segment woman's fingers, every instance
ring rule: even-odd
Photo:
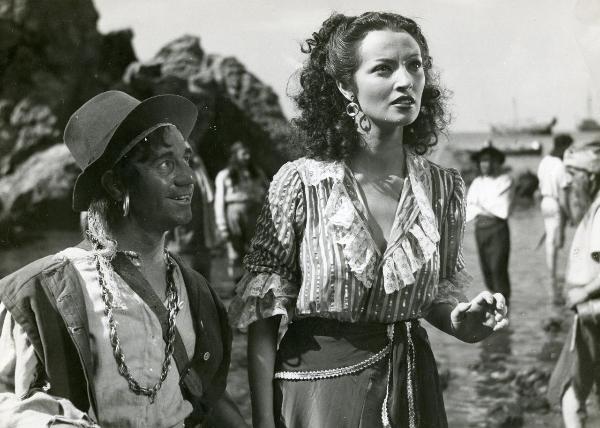
[[[494,293],[493,297],[496,303],[496,309],[502,313],[504,315],[506,315],[507,311],[506,301],[504,297],[501,293]]]
[[[463,319],[466,315],[467,311],[471,308],[472,305],[471,302],[461,302],[456,305],[456,306],[452,312],[453,317],[458,320]]]
[[[506,318],[503,318],[503,319],[496,323],[497,324],[493,327],[493,331],[497,331],[508,326],[509,322],[510,321]]]
[[[495,301],[494,296],[488,291],[481,291],[471,302],[476,304],[483,305],[485,302],[489,305],[493,305]]]

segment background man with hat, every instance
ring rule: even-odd
[[[600,182],[600,139],[592,142],[568,149],[564,155],[564,164],[571,175],[574,187],[585,193],[585,197],[579,198],[578,205],[585,206],[572,241],[566,272],[565,281],[568,290],[567,303],[576,312],[573,324],[549,383],[548,395],[551,402],[561,404],[564,423],[567,428],[582,427],[585,416],[585,402],[595,383],[597,395],[600,400],[600,371],[598,367],[600,363]]]
[[[541,203],[541,210],[544,221],[545,238],[546,263],[550,272],[551,280],[551,286],[555,303],[563,303],[562,288],[557,280],[557,258],[558,250],[563,247],[566,222],[568,215],[567,198],[566,194],[569,182],[569,176],[566,171],[563,161],[564,152],[571,146],[573,139],[568,134],[557,134],[553,140],[553,148],[551,152],[542,158],[538,168],[537,174],[539,181],[539,187],[542,198]]]
[[[109,91],[93,97],[72,115],[65,129],[64,140],[81,169],[73,193],[73,209],[88,212],[86,239],[80,244],[34,262],[0,281],[0,420],[12,426],[75,426],[84,427],[193,426],[212,418],[219,427],[239,427],[246,425],[225,391],[231,351],[231,335],[224,307],[203,277],[165,250],[164,232],[190,221],[194,178],[190,163],[192,152],[187,140],[197,119],[197,108],[188,99],[174,95],[161,95],[140,101],[122,92]]]
[[[472,155],[472,160],[477,163],[480,173],[473,181],[467,193],[466,221],[475,220],[475,234],[481,267],[486,287],[491,291],[501,293],[509,304],[511,289],[508,268],[510,249],[510,234],[507,220],[510,213],[513,194],[513,182],[510,176],[502,172],[502,166],[505,160],[505,154],[490,144]]]

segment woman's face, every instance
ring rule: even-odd
[[[414,38],[407,33],[388,30],[377,30],[367,34],[358,47],[359,65],[354,75],[354,82],[357,98],[362,110],[371,121],[381,127],[392,126],[405,126],[411,124],[417,117],[420,109],[422,95],[425,84],[425,76],[420,48]]]
[[[166,231],[176,226],[188,223],[192,218],[191,201],[194,188],[193,172],[190,165],[193,154],[189,145],[178,130],[173,127],[169,127],[152,135],[150,154],[149,158],[142,160],[136,160],[134,155],[131,163],[136,172],[132,183],[127,183],[130,197],[130,215],[136,218],[147,230],[158,231]]]

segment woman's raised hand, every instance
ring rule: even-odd
[[[456,337],[466,342],[476,342],[482,340],[494,331],[497,331],[507,326],[509,322],[507,315],[507,308],[504,296],[499,293],[492,294],[488,291],[483,291],[469,302],[461,302],[453,309],[450,315],[453,332]]]

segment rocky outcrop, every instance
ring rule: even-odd
[[[91,0],[0,0],[0,230],[5,232],[16,223],[28,223],[39,215],[43,206],[52,206],[68,215],[70,204],[59,203],[69,200],[70,187],[76,173],[73,162],[63,149],[54,148],[61,140],[62,130],[70,114],[87,99],[119,82],[127,65],[136,59],[131,43],[132,33],[127,30],[104,35],[99,33],[96,26],[98,15]],[[50,167],[56,168],[54,179],[50,179],[46,173]],[[61,163],[57,164],[56,150],[62,151]]]
[[[164,46],[151,61],[131,64],[124,78],[124,89],[135,96],[142,98],[168,92],[183,95],[198,105],[200,113],[198,123],[190,140],[205,162],[209,172],[213,176],[226,165],[229,146],[239,139],[249,144],[254,157],[268,173],[273,173],[289,157],[285,148],[289,145],[290,131],[289,124],[282,112],[277,96],[271,88],[261,82],[234,58],[204,53],[198,37],[184,36]]]
[[[201,115],[190,140],[204,160],[212,176],[227,163],[229,145],[238,139],[247,142],[266,173],[272,173],[288,158],[284,151],[290,136],[289,124],[283,114],[276,94],[253,75],[235,58],[204,53],[198,37],[184,36],[168,44],[149,62],[137,62],[131,45],[132,33],[128,30],[102,35],[95,28],[98,16],[91,0],[0,0],[0,246],[15,228],[36,226],[51,227],[64,218],[76,225],[71,207],[71,189],[78,171],[61,141],[62,131],[71,113],[88,99],[100,92],[111,88],[122,89],[141,99],[160,93],[174,93],[189,97],[198,107]]]

